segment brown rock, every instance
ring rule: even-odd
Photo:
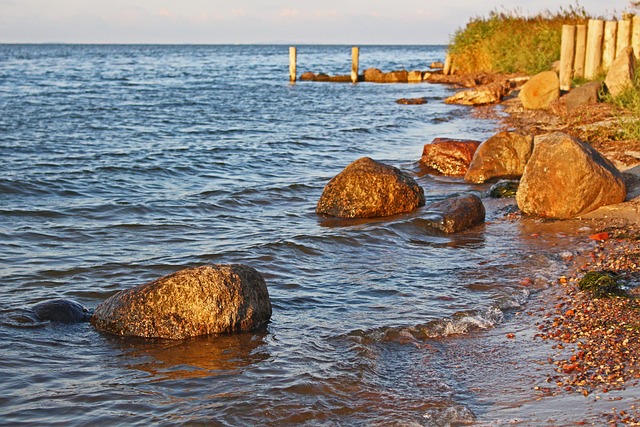
[[[330,76],[328,81],[330,82],[339,83],[350,83],[352,82],[351,77],[350,75],[336,75],[334,76]]]
[[[418,71],[410,71],[408,74],[408,83],[421,83],[423,79],[423,75],[422,71],[416,70]]]
[[[432,62],[429,67],[432,69],[439,69],[444,68],[444,63],[439,61],[435,61],[437,62]]]
[[[521,88],[519,96],[524,108],[529,109],[547,109],[553,101],[559,98],[560,92],[560,85],[558,75],[553,71],[544,71],[534,76],[526,83]]]
[[[316,213],[345,218],[359,218],[380,217],[409,212],[420,206],[423,206],[425,202],[423,189],[410,176],[396,168],[381,163],[365,157],[350,164],[327,184],[317,205]]]
[[[396,103],[406,105],[419,105],[426,104],[428,101],[426,97],[421,97],[419,98],[403,98],[396,100]]]
[[[312,81],[316,79],[316,77],[315,73],[311,72],[304,72],[299,78],[299,80],[306,81]]]
[[[617,96],[633,84],[635,76],[636,60],[633,49],[632,47],[627,47],[620,53],[611,66],[607,74],[605,81],[608,90],[612,96]]]
[[[445,138],[436,138],[431,143],[424,146],[420,163],[431,169],[435,170],[445,175],[452,176],[464,176],[480,143],[479,141],[467,140],[460,140]]]
[[[600,99],[600,94],[603,88],[602,82],[591,82],[572,89],[568,94],[563,97],[567,111],[572,111],[582,106],[597,103]]]
[[[383,83],[407,83],[409,74],[407,70],[397,70],[383,74]]]
[[[261,274],[251,267],[240,265],[210,265],[194,268],[184,269],[151,282],[117,293],[98,305],[91,319],[91,323],[99,330],[119,335],[176,339],[181,339],[194,336],[252,330],[264,325],[269,320],[272,311],[266,284]]]
[[[626,189],[620,172],[594,149],[576,138],[566,134],[560,132],[535,137],[534,151],[525,169],[516,197],[519,208],[525,213],[542,217],[557,218],[571,218],[594,210],[601,206],[624,202],[626,195]]]
[[[437,229],[447,234],[458,232],[471,228],[484,222],[485,218],[485,209],[481,200],[478,196],[471,194],[462,196],[452,197],[428,206],[426,209],[428,215],[424,218],[427,222],[429,226]]]
[[[366,69],[363,73],[364,81],[366,82],[381,83],[383,82],[383,74],[381,70],[376,68],[368,68],[370,69]]]
[[[533,148],[533,136],[526,136],[512,132],[500,132],[481,144],[476,151],[464,179],[469,182],[478,183],[483,183],[488,180],[496,178],[516,178],[521,176],[525,166],[531,155]]]
[[[508,89],[500,82],[495,82],[480,86],[474,89],[459,92],[452,96],[445,99],[445,103],[449,104],[470,105],[484,105],[498,103],[502,98],[502,97],[508,93]]]

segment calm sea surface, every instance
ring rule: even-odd
[[[460,191],[486,192],[487,186],[470,186],[457,179],[424,175],[416,164],[424,145],[436,137],[460,137],[484,140],[495,132],[496,122],[471,118],[470,110],[441,102],[453,90],[443,85],[288,83],[288,46],[132,46],[0,45],[0,425],[287,425],[445,425],[470,419],[484,410],[471,389],[455,382],[456,363],[439,356],[439,347],[502,321],[504,314],[526,302],[532,287],[519,284],[526,276],[542,287],[563,264],[560,254],[540,250],[556,243],[528,238],[534,231],[525,224],[500,222],[506,202],[485,200],[490,223],[449,237],[435,234],[421,218],[426,210],[384,220],[329,221],[313,212],[325,184],[351,162],[365,155],[414,173],[431,202]],[[97,332],[89,324],[67,325],[28,322],[25,309],[51,298],[71,298],[91,308],[119,290],[138,285],[183,268],[212,263],[245,263],[264,274],[273,304],[273,318],[265,332],[170,341],[115,337]],[[444,59],[442,46],[361,47],[360,68],[425,70],[432,61]],[[347,74],[350,68],[350,46],[299,46],[297,70]],[[400,97],[424,97],[430,101],[424,106],[403,106],[393,102]]]

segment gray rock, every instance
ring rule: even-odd
[[[49,321],[55,323],[61,323],[70,324],[75,323],[88,322],[91,316],[91,312],[86,308],[75,301],[63,299],[55,299],[36,304],[31,310],[34,314],[37,321]]]
[[[478,196],[471,194],[466,195],[451,197],[439,202],[433,203],[427,207],[424,218],[427,222],[429,226],[439,230],[444,233],[449,234],[462,231],[483,223],[485,219],[485,209],[481,200]]]
[[[575,88],[566,95],[564,97],[565,104],[568,111],[572,111],[584,105],[594,104],[600,101],[600,95],[603,89],[603,85],[602,82],[591,82]]]

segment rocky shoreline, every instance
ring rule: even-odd
[[[560,97],[544,109],[526,109],[519,97],[508,95],[495,105],[475,107],[474,116],[498,119],[502,131],[515,131],[536,136],[560,131],[586,141],[620,170],[627,188],[627,197],[624,202],[604,207],[572,219],[596,232],[591,235],[593,249],[584,257],[575,257],[565,276],[559,277],[557,283],[535,297],[527,311],[526,329],[516,334],[509,332],[513,325],[504,324],[493,333],[502,333],[507,340],[519,341],[520,348],[514,350],[519,354],[527,348],[540,359],[530,358],[529,363],[535,364],[544,363],[544,355],[553,372],[545,374],[544,383],[533,387],[531,391],[533,402],[522,403],[530,414],[562,410],[575,425],[640,425],[640,358],[640,234],[640,141],[615,139],[619,118],[627,113],[609,104],[592,101],[571,109],[567,107],[567,95]],[[596,298],[578,287],[579,280],[589,271],[610,271],[619,276],[626,289],[624,297]],[[492,415],[512,412],[507,408],[497,407]],[[460,82],[474,81],[474,77],[460,76]],[[562,409],[564,402],[571,400],[571,407]],[[570,396],[583,395],[581,402]],[[494,76],[493,81],[506,77]],[[517,354],[511,354],[511,358],[518,359]]]

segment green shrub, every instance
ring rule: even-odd
[[[553,62],[559,59],[560,55],[562,25],[584,23],[590,18],[582,7],[572,6],[568,9],[561,8],[559,12],[554,13],[547,11],[531,17],[524,16],[517,12],[502,12],[492,11],[489,16],[472,18],[466,27],[455,32],[448,49],[453,58],[454,69],[464,72],[490,72],[511,73],[520,72],[532,74],[548,69]]]

